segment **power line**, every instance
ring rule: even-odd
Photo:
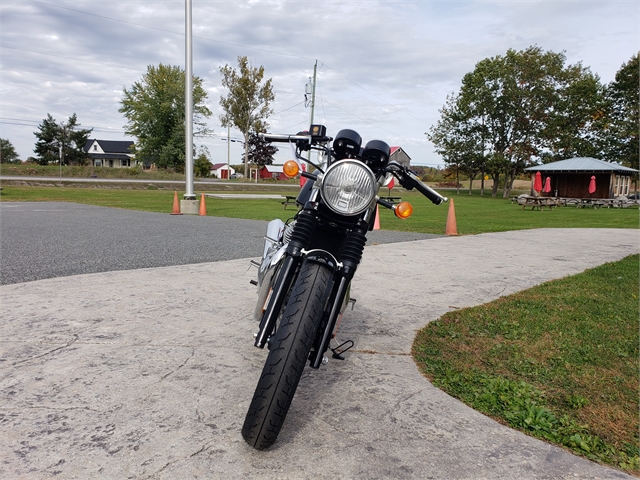
[[[38,127],[41,123],[38,121],[7,117],[0,117],[0,124],[4,124],[21,126]],[[108,127],[89,127],[95,132],[101,132],[112,133],[125,134],[127,133],[123,130],[118,129],[118,130]]]
[[[0,48],[26,52],[31,53],[48,56],[78,61],[88,63],[99,65],[119,68],[137,71],[139,72],[142,71],[141,69],[122,66],[121,65],[105,63],[92,61],[75,57],[64,56],[50,53],[46,53],[37,51],[14,47],[3,45]]]
[[[296,107],[304,103],[304,99],[303,101],[299,103],[285,109],[275,113],[272,115],[277,115],[283,113]]]
[[[417,117],[406,111],[400,107],[391,103],[379,96],[360,85],[347,77],[341,74],[327,65],[322,62],[321,66],[326,66],[330,70],[336,74],[340,76],[354,85],[383,102],[393,107],[398,111],[400,111],[404,113],[421,122],[425,122],[424,120]]]

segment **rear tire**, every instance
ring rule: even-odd
[[[333,274],[332,270],[324,265],[304,261],[292,290],[278,329],[269,341],[269,353],[244,422],[242,434],[247,443],[259,450],[264,450],[275,442],[287,414],[321,322],[329,287]]]

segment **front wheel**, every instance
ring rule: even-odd
[[[269,352],[261,375],[243,425],[242,434],[247,443],[259,450],[264,450],[274,443],[284,422],[322,319],[326,299],[333,274],[332,270],[324,265],[304,261],[292,290],[278,329],[269,341]]]

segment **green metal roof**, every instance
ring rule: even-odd
[[[639,172],[637,170],[614,163],[601,160],[589,157],[577,157],[568,159],[532,167],[525,168],[525,171],[534,172],[540,171],[541,172],[611,172],[628,173]]]

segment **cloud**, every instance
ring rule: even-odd
[[[208,123],[219,135],[227,132],[218,123],[220,94],[224,94],[218,69],[226,64],[235,66],[238,55],[248,55],[253,65],[263,65],[277,93],[273,117],[268,120],[274,132],[297,131],[307,127],[310,112],[302,105],[305,84],[313,72],[314,61],[319,61],[315,120],[326,122],[330,135],[345,127],[358,130],[365,140],[377,137],[402,146],[416,163],[441,164],[423,133],[435,122],[447,95],[459,89],[461,79],[481,59],[536,44],[545,50],[566,51],[568,63],[584,62],[606,82],[613,80],[616,70],[638,50],[638,2],[527,1],[523,2],[463,1],[446,2],[384,1],[362,0],[342,2],[262,1],[196,1],[193,6],[194,73],[203,79],[209,95],[209,107],[214,113]],[[0,6],[2,34],[1,136],[12,141],[22,158],[32,155],[35,127],[49,112],[60,121],[75,112],[84,128],[96,127],[95,136],[121,140],[126,121],[118,111],[122,90],[141,78],[148,65],[162,63],[184,66],[184,2],[175,1],[40,1],[4,0]],[[216,160],[226,161],[226,144],[215,138],[195,140],[209,147]],[[240,158],[239,145],[233,143],[235,163]]]

